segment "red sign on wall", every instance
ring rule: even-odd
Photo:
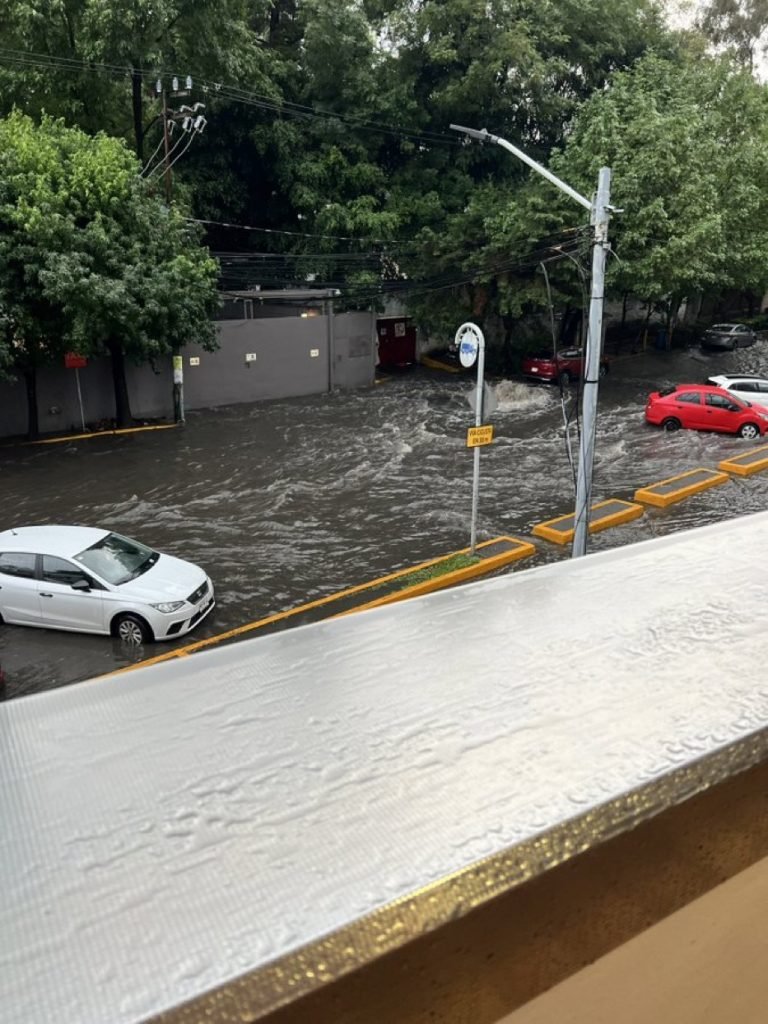
[[[65,354],[64,359],[65,368],[70,368],[74,369],[85,368],[87,365],[87,358],[77,353],[70,352]]]

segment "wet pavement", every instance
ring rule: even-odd
[[[49,522],[107,527],[204,566],[216,583],[218,606],[186,643],[468,545],[473,454],[465,446],[465,431],[473,422],[466,399],[474,379],[418,369],[383,381],[371,390],[240,406],[192,415],[179,430],[97,438],[39,447],[23,446],[0,449],[0,528]],[[673,383],[703,381],[709,374],[735,370],[768,371],[768,344],[762,342],[749,350],[706,356],[697,351],[647,354],[616,360],[601,386],[593,499],[631,498],[635,489],[697,466],[711,467],[751,446],[738,438],[684,431],[668,434],[643,423],[643,409],[648,391]],[[500,407],[493,417],[496,442],[482,453],[479,540],[507,533],[528,536],[533,524],[572,511],[574,486],[563,434],[563,415],[558,388],[505,380],[495,383]],[[109,672],[135,659],[170,650],[170,644],[149,646],[134,653],[110,638],[7,626],[0,627],[0,661],[7,675],[6,698],[28,694]],[[768,473],[709,490],[667,510],[651,509],[641,519],[590,538],[591,552],[768,508]],[[510,572],[568,556],[568,550],[538,541],[538,557],[518,564]]]

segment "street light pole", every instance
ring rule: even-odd
[[[607,236],[610,213],[610,168],[600,168],[596,197],[592,202],[508,141],[490,133],[485,129],[479,130],[451,124],[451,129],[481,141],[489,141],[506,149],[548,181],[590,212],[590,220],[594,233],[591,289],[582,404],[582,427],[580,440],[574,520],[573,558],[586,555],[591,501],[597,409],[604,298],[605,261],[609,245]]]

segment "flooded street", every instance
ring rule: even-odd
[[[0,528],[49,522],[107,527],[205,567],[216,584],[218,606],[187,643],[468,544],[472,459],[464,438],[472,419],[466,398],[475,378],[416,370],[384,380],[372,390],[241,406],[191,415],[183,429],[0,450]],[[715,467],[718,461],[751,447],[739,438],[682,431],[671,434],[644,425],[643,410],[648,391],[671,383],[699,382],[718,372],[767,369],[768,347],[762,342],[750,350],[706,357],[698,352],[655,353],[617,360],[601,385],[593,498],[630,498],[636,488],[697,466]],[[479,529],[481,539],[507,533],[526,535],[535,523],[573,510],[573,479],[563,436],[563,417],[558,388],[503,381],[495,382],[500,406],[493,418],[496,443],[483,451]],[[8,678],[6,697],[32,693],[104,673],[126,664],[131,655],[114,639],[2,625],[0,629],[0,660]],[[768,475],[759,475],[711,490],[667,510],[649,510],[641,520],[590,538],[591,552],[768,508]],[[539,541],[537,558],[521,564],[527,568],[569,553]],[[145,657],[171,649],[164,644],[143,649]]]

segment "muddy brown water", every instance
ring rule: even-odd
[[[183,644],[467,545],[473,460],[464,438],[472,419],[466,397],[474,379],[415,370],[363,391],[255,404],[192,414],[182,429],[41,445],[0,448],[0,528],[41,523],[85,524],[113,529],[203,566],[216,582],[218,604],[211,616]],[[645,425],[642,412],[648,391],[675,382],[703,381],[709,374],[736,370],[768,371],[768,343],[747,350],[708,357],[696,351],[645,354],[616,361],[601,386],[593,499],[630,498],[636,488],[747,450],[750,444],[737,438],[683,431],[669,434]],[[494,415],[495,443],[482,454],[479,539],[508,533],[526,536],[535,523],[573,510],[573,479],[564,444],[562,410],[558,388],[505,380],[495,382],[500,406]],[[6,673],[6,699],[87,679],[171,648],[163,643],[133,653],[111,638],[1,625],[0,662]],[[591,552],[768,508],[768,473],[710,490],[668,510],[650,510],[641,519],[590,538]],[[539,541],[539,556],[515,566],[512,571],[569,555],[567,550]]]

